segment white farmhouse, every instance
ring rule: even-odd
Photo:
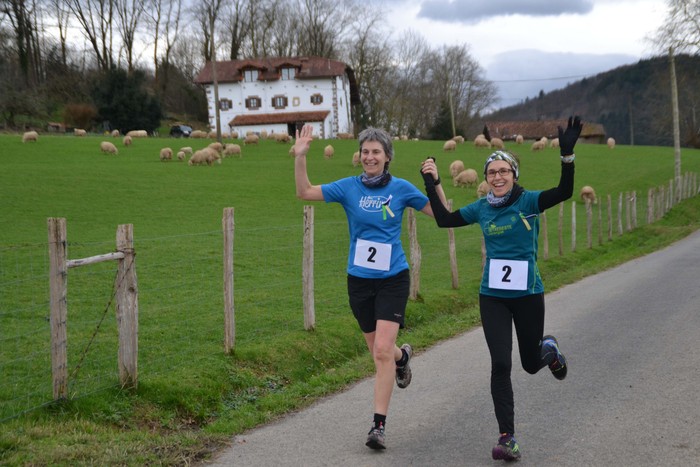
[[[216,61],[216,76],[218,84],[218,102],[215,102],[211,61],[207,63],[194,80],[205,87],[208,105],[209,125],[216,132],[215,105],[219,107],[222,134],[237,132],[240,138],[248,132],[273,134],[282,133],[294,136],[296,130],[306,123],[314,125],[314,133],[324,140],[353,133],[352,107],[360,102],[353,70],[343,62],[317,57],[285,57],[222,61]]]

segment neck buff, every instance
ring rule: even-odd
[[[379,175],[373,177],[369,177],[363,172],[361,176],[361,180],[364,185],[371,188],[376,187],[382,187],[388,184],[392,177],[388,171],[388,167],[385,167],[384,171]]]
[[[512,204],[512,202],[516,200],[522,192],[523,188],[517,184],[514,184],[513,188],[501,197],[496,197],[491,190],[489,191],[486,198],[489,205],[495,208],[503,207]]]

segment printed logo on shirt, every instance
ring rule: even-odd
[[[494,223],[490,223],[485,233],[490,236],[501,235],[502,235],[507,231],[511,230],[513,226],[511,225],[498,226]]]
[[[367,212],[381,212],[383,206],[385,206],[389,199],[389,198],[382,196],[372,196],[368,195],[360,198],[359,203],[359,207],[363,210]]]

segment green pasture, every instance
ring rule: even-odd
[[[243,146],[242,158],[225,158],[219,166],[190,166],[185,162],[158,160],[161,147],[201,149],[212,140],[157,138],[135,139],[132,146],[124,148],[120,138],[41,135],[38,142],[22,144],[21,135],[3,134],[0,138],[0,367],[0,462],[4,465],[181,465],[204,459],[235,434],[303,406],[373,373],[373,365],[347,305],[344,280],[348,238],[344,211],[336,204],[315,203],[315,330],[303,330],[301,275],[303,202],[295,198],[291,145],[265,141],[256,146]],[[540,268],[548,291],[666,245],[698,229],[700,217],[698,196],[684,201],[659,221],[646,225],[646,201],[649,188],[666,186],[675,173],[673,148],[577,145],[575,196],[564,208],[564,256],[558,255],[558,208],[548,210],[549,259],[540,259]],[[48,301],[47,220],[50,216],[66,218],[69,258],[76,259],[114,251],[116,226],[133,223],[139,293],[139,387],[135,390],[119,389],[116,362],[116,325],[111,297],[116,265],[106,262],[70,270],[68,278],[68,335],[70,400],[52,404]],[[420,298],[408,304],[406,328],[399,337],[419,351],[478,324],[477,293],[481,267],[481,235],[476,227],[456,229],[460,289],[452,290],[446,232],[419,212],[418,234],[422,255]],[[480,173],[488,151],[466,142],[453,153],[442,152],[442,141],[396,141],[391,173],[422,187],[419,165],[426,156],[436,156],[447,195],[457,208],[476,199],[476,188],[452,187],[447,166],[457,158]],[[577,195],[583,185],[593,186],[604,205],[603,220],[607,223],[606,196],[611,195],[616,223],[618,194],[637,191],[637,229],[619,236],[616,225],[611,239],[598,244],[597,229],[592,249],[586,246],[586,213]],[[232,355],[223,354],[222,214],[225,207],[235,208],[235,273],[236,345]],[[360,173],[351,163],[355,140],[314,141],[309,156],[309,178],[315,185]],[[546,189],[559,182],[559,150],[532,153],[528,144],[508,147],[521,158],[521,184],[527,189]],[[700,173],[700,150],[683,149],[682,172]],[[571,252],[571,202],[576,201],[577,251]],[[115,142],[119,155],[101,154],[98,143],[104,140]],[[335,147],[335,157],[326,161],[322,152],[327,143]]]

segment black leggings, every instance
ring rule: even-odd
[[[491,359],[491,392],[500,433],[514,433],[514,402],[511,380],[512,356],[512,328],[514,323],[517,334],[521,364],[526,373],[535,374],[546,365],[541,355],[541,341],[543,336],[545,311],[543,294],[534,294],[516,298],[502,298],[484,295],[479,295],[481,320]]]

